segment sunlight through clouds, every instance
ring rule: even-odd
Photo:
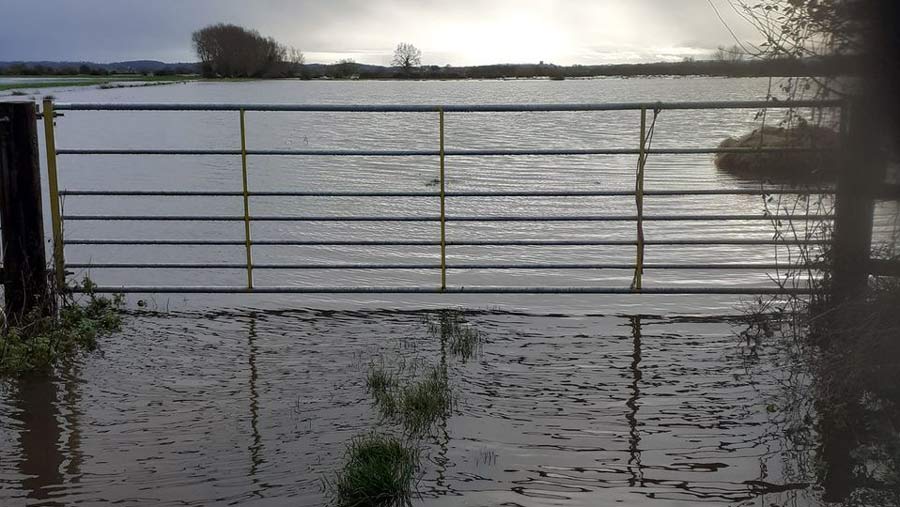
[[[146,59],[193,61],[190,34],[202,26],[219,22],[233,23],[252,28],[285,44],[302,49],[311,63],[330,63],[346,57],[364,63],[389,64],[393,49],[399,41],[413,43],[422,50],[424,65],[469,65],[501,63],[591,64],[675,60],[688,56],[705,57],[718,45],[734,41],[706,0],[456,0],[451,2],[432,0],[259,0],[251,2],[240,0],[155,0],[81,0],[77,2],[62,0],[0,0],[0,60],[78,60],[108,61]],[[728,7],[729,0],[713,0],[739,38],[752,41],[759,36]],[[54,26],[52,31],[39,30],[39,26]]]

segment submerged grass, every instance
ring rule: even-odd
[[[433,318],[428,319],[429,330],[432,334],[438,336],[445,344],[447,352],[465,362],[478,355],[481,351],[485,338],[484,334],[467,323],[463,312],[459,310],[444,310],[438,313],[437,319]]]
[[[445,368],[433,368],[423,379],[408,386],[402,390],[397,404],[399,418],[405,429],[412,434],[419,434],[430,429],[432,425],[448,413],[452,405],[452,396]]]
[[[400,423],[408,435],[420,435],[430,429],[435,422],[448,413],[452,405],[452,395],[445,369],[438,367],[432,368],[422,379],[401,386],[395,375],[389,372],[383,367],[371,367],[367,377],[367,387],[375,404],[382,416]]]
[[[384,417],[393,417],[397,411],[397,398],[396,394],[397,384],[397,380],[395,374],[391,373],[383,366],[373,366],[370,367],[367,377],[367,390],[372,396],[376,405]]]
[[[419,450],[395,437],[373,433],[353,439],[348,446],[345,465],[332,481],[326,480],[326,488],[330,493],[333,505],[344,507],[380,506],[389,507],[409,506],[413,495],[415,475],[418,468]]]
[[[18,377],[47,374],[58,364],[69,360],[80,351],[88,351],[96,349],[98,337],[117,331],[121,325],[121,309],[125,297],[118,295],[108,298],[89,293],[84,301],[65,297],[57,313],[47,316],[28,316],[20,323],[11,326],[4,318],[0,332],[0,377]]]
[[[441,420],[446,421],[453,407],[454,397],[448,378],[448,355],[466,361],[479,352],[484,341],[483,334],[467,324],[461,311],[448,310],[439,313],[436,319],[428,318],[427,323],[430,334],[440,339],[440,363],[429,367],[424,374],[416,374],[416,368],[406,370],[405,361],[388,366],[383,363],[370,363],[366,378],[366,388],[375,406],[383,418],[402,427],[404,440],[375,433],[357,437],[348,444],[346,463],[333,479],[324,481],[335,506],[410,506],[415,475],[419,468],[420,456],[419,450],[412,442],[421,442]]]

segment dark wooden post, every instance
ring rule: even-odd
[[[849,118],[844,118],[846,132],[843,137],[842,166],[836,193],[833,244],[833,273],[832,300],[835,305],[853,301],[864,296],[868,283],[875,197],[878,186],[884,179],[886,164],[880,140],[879,123],[874,119],[879,118],[879,105],[869,96],[856,101],[850,105]]]
[[[0,102],[0,224],[2,228],[4,297],[7,316],[14,322],[34,311],[46,312],[52,307],[48,280],[43,227],[39,156],[35,104],[31,102]]]

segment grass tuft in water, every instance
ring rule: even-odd
[[[446,342],[447,352],[465,362],[476,356],[481,351],[485,338],[484,334],[467,323],[461,310],[442,310],[435,319],[429,319],[429,331]]]
[[[386,392],[396,386],[396,381],[394,375],[381,365],[381,367],[371,366],[367,376],[367,387],[369,391],[375,393]]]
[[[372,365],[369,370],[366,382],[368,392],[372,395],[375,402],[384,417],[393,417],[397,411],[397,397],[396,393],[397,385],[397,380],[395,375],[389,371],[383,366],[376,366]]]
[[[420,380],[401,386],[396,377],[382,367],[371,367],[367,377],[367,388],[382,416],[399,422],[409,435],[419,435],[431,428],[436,421],[445,415],[452,405],[452,395],[445,371],[441,368],[433,368]]]
[[[452,405],[452,396],[445,369],[439,368],[434,368],[421,380],[405,387],[401,392],[397,404],[400,419],[405,428],[411,433],[416,434],[428,430],[438,420],[447,414]]]
[[[411,505],[415,475],[418,465],[418,450],[395,437],[374,433],[354,438],[348,446],[345,465],[332,481],[326,481],[326,486],[332,497],[332,504],[342,507],[353,507],[374,506],[395,507]]]

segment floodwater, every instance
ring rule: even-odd
[[[365,389],[368,365],[379,361],[446,362],[456,405],[421,443],[423,459],[414,505],[586,506],[591,505],[822,505],[808,447],[786,437],[785,427],[797,427],[794,412],[780,403],[790,368],[778,346],[748,347],[733,316],[741,297],[700,296],[174,296],[139,296],[144,309],[127,317],[125,329],[49,381],[0,383],[0,505],[320,505],[328,499],[321,484],[340,469],[346,444],[356,435],[397,429],[379,417]],[[405,103],[529,103],[763,99],[769,84],[765,79],[652,78],[553,81],[196,83],[133,89],[53,91],[59,101],[88,102]],[[251,149],[435,149],[439,134],[436,114],[247,113],[248,145]],[[634,148],[638,146],[638,114],[618,113],[447,114],[447,148]],[[68,112],[57,120],[58,148],[239,148],[237,113],[134,113]],[[448,189],[455,191],[632,189],[636,156],[447,158]],[[250,190],[434,191],[436,158],[250,157]],[[73,190],[241,190],[239,157],[60,156],[61,188]],[[634,239],[633,223],[621,222],[450,223],[447,239]],[[707,147],[755,126],[755,111],[663,111],[655,128],[654,147]],[[251,212],[261,215],[436,215],[437,199],[253,198]],[[241,198],[123,198],[71,196],[64,201],[65,214],[241,215]],[[450,247],[450,263],[632,263],[633,247]],[[437,224],[254,222],[255,239],[437,239]],[[520,199],[448,199],[448,215],[633,214],[631,198]],[[243,223],[142,223],[68,220],[66,238],[242,239]],[[433,286],[440,281],[436,269],[398,271],[256,270],[257,286]],[[68,263],[244,262],[243,247],[70,246],[66,249]],[[436,263],[437,248],[257,247],[253,259],[267,263]],[[569,286],[629,286],[631,271],[452,270],[448,285]],[[709,155],[653,156],[647,164],[647,189],[760,188],[716,171]],[[246,279],[242,270],[76,270],[105,285],[241,285]],[[771,246],[648,247],[647,263],[773,262],[787,255]],[[480,355],[466,361],[447,357],[425,320],[439,308],[467,308],[466,321],[486,336]],[[760,196],[647,197],[646,214],[762,214],[766,208]],[[646,223],[647,238],[772,238],[772,225],[763,221]],[[756,286],[772,283],[767,273],[742,270],[646,271],[645,286]]]
[[[194,83],[146,88],[61,92],[56,100],[77,102],[191,102],[364,104],[561,103],[764,99],[769,85],[767,79],[651,78],[555,81],[363,82],[276,81],[236,83]],[[248,113],[247,144],[249,149],[390,149],[437,150],[437,113]],[[638,148],[639,113],[627,112],[446,114],[446,149]],[[57,120],[57,148],[104,149],[240,149],[238,112],[68,112]],[[248,170],[250,191],[437,191],[438,157],[298,157],[250,156]],[[633,190],[637,156],[447,157],[448,191]],[[236,156],[113,156],[63,155],[58,158],[61,189],[241,191],[241,159]],[[438,216],[439,200],[430,198],[251,197],[250,212],[257,216]],[[635,240],[635,222],[448,222],[447,241],[574,240]],[[305,222],[257,221],[252,224],[253,240],[409,240],[438,241],[439,225],[434,222]],[[629,264],[635,262],[634,246],[449,246],[447,264]],[[496,198],[448,198],[447,216],[634,215],[634,197]],[[439,247],[254,246],[252,255],[256,264],[440,264]],[[244,215],[241,197],[69,197],[64,202],[65,215]],[[759,121],[754,110],[663,111],[657,119],[652,147],[713,147],[726,137],[748,133]],[[440,269],[388,270],[255,269],[255,287],[295,287],[440,286]],[[68,219],[64,225],[67,239],[244,239],[243,222],[120,222]],[[450,269],[447,282],[450,286],[629,287],[633,274],[630,269],[576,270],[542,269],[494,270]],[[244,246],[68,246],[69,263],[204,263],[244,265]],[[760,183],[740,180],[715,170],[711,155],[652,155],[646,166],[646,189],[761,189]],[[244,269],[78,269],[101,285],[243,286],[247,281]],[[703,264],[784,262],[792,252],[769,245],[675,246],[647,246],[645,263]],[[774,227],[768,220],[734,221],[647,221],[646,240],[747,239],[772,240]],[[759,195],[717,196],[647,196],[645,215],[737,214],[763,216],[767,205]],[[771,271],[740,269],[695,270],[645,269],[644,287],[772,287]],[[631,311],[646,303],[677,312],[730,312],[740,298],[662,297],[562,298],[566,311]],[[545,298],[513,297],[377,296],[378,304],[454,304],[559,310]],[[363,305],[372,298],[318,296],[307,300],[343,309],[349,300]],[[254,301],[276,309],[292,298],[254,295]],[[796,197],[785,197],[783,202],[768,203],[771,210],[795,209]],[[247,298],[215,298],[209,303],[238,305]],[[182,298],[161,296],[161,305],[176,303]],[[803,238],[805,222],[799,221],[797,233]]]
[[[79,362],[55,381],[5,385],[0,410],[0,502],[4,505],[95,505],[118,502],[128,505],[320,505],[325,499],[321,481],[340,469],[345,444],[356,435],[391,430],[391,423],[380,420],[366,392],[365,379],[368,364],[407,358],[433,363],[441,359],[439,340],[429,333],[425,314],[414,312],[353,312],[300,310],[277,312],[232,312],[132,316],[124,332],[102,342],[102,352]],[[814,505],[817,489],[796,479],[796,449],[788,445],[782,431],[788,416],[770,406],[779,392],[778,352],[767,349],[752,355],[733,334],[735,327],[724,319],[536,315],[474,311],[465,319],[486,336],[481,352],[469,361],[449,360],[448,378],[457,401],[455,408],[420,445],[423,455],[416,505],[694,505],[700,502],[724,505]]]

